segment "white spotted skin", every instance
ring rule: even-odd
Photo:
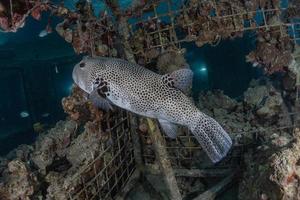
[[[107,86],[111,89],[106,97],[111,102],[117,106],[143,116],[154,118],[163,119],[173,123],[188,126],[213,161],[217,162],[226,155],[232,143],[230,138],[218,123],[198,110],[192,101],[183,93],[179,89],[171,87],[163,82],[162,76],[151,71],[136,64],[131,63],[124,60],[112,58],[85,58],[75,66],[73,73],[73,79],[78,86],[90,94],[94,89],[93,84],[97,78],[102,79],[107,82]],[[214,131],[218,131],[216,134]]]
[[[122,108],[147,117],[164,119],[174,123],[187,126],[192,122],[192,118],[198,113],[197,109],[188,97],[179,90],[175,88],[171,88],[167,84],[163,83],[162,76],[138,65],[130,63],[120,59],[96,58],[98,59],[87,58],[89,59],[84,60],[86,66],[82,70],[89,68],[88,80],[83,81],[78,84],[81,88],[86,88],[86,86],[93,82],[96,77],[102,78],[109,83],[110,94],[107,98],[116,105]]]

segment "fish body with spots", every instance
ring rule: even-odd
[[[177,125],[187,126],[213,162],[217,162],[226,156],[232,145],[231,139],[224,129],[212,118],[201,112],[185,94],[188,91],[191,84],[193,74],[190,69],[181,69],[169,74],[160,75],[138,65],[121,59],[100,57],[96,58],[86,57],[74,67],[73,74],[73,80],[79,87],[89,94],[90,100],[99,107],[106,110],[110,109],[112,104],[132,112],[146,117],[158,119],[161,127],[166,134],[171,138],[175,138],[177,133]]]

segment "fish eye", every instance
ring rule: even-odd
[[[79,64],[80,68],[81,68],[85,67],[85,63],[83,62]]]

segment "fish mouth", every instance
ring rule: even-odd
[[[77,79],[78,75],[78,71],[77,73],[78,69],[76,66],[75,66],[72,73],[72,78],[75,84],[78,85],[78,77]]]
[[[75,66],[72,73],[72,77],[75,84],[87,93],[91,93],[91,92],[88,87],[88,83],[84,80],[85,78],[85,72],[82,70],[77,66]]]

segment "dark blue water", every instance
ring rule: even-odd
[[[219,45],[215,47],[208,45],[199,48],[193,43],[186,44],[182,47],[187,48],[187,52],[186,58],[191,67],[194,72],[193,93],[196,99],[200,91],[221,89],[224,93],[232,97],[238,97],[246,90],[251,79],[259,75],[258,69],[252,67],[252,64],[246,63],[245,56],[251,51],[255,49],[255,35],[252,33],[248,33],[242,38],[238,38],[234,40],[222,40]]]
[[[47,127],[51,127],[59,120],[65,118],[61,103],[62,98],[69,95],[72,84],[71,72],[75,61],[68,63],[59,63],[55,64],[42,62],[33,62],[18,68],[0,67],[0,91],[1,95],[0,104],[0,155],[6,154],[10,150],[23,143],[32,143],[38,134],[33,132],[33,124],[38,122],[43,124]],[[22,117],[21,114],[23,112],[28,113],[28,116]],[[57,74],[55,68],[59,70]]]
[[[75,54],[71,45],[67,43],[55,32],[43,38],[38,37],[39,32],[45,28],[48,22],[49,17],[49,13],[43,14],[42,21],[37,21],[30,18],[26,21],[26,26],[15,33],[0,34],[0,92],[1,96],[0,101],[0,155],[4,155],[14,148],[21,144],[29,144],[33,142],[37,136],[33,129],[33,123],[42,123],[48,128],[54,125],[57,121],[65,118],[66,116],[63,111],[61,103],[62,98],[69,95],[73,81],[71,75],[74,64],[81,58]],[[62,19],[52,18],[52,24],[53,26]],[[29,114],[25,117],[21,116],[21,112]]]

